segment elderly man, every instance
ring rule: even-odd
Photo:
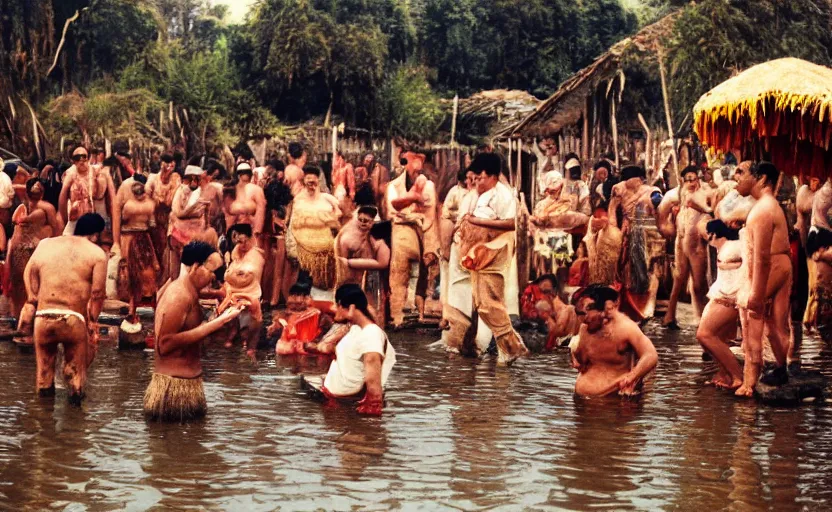
[[[55,394],[54,367],[59,344],[63,345],[64,353],[63,373],[69,392],[70,402],[79,403],[83,398],[88,368],[95,356],[97,345],[97,320],[104,301],[107,258],[103,250],[96,244],[105,226],[103,218],[95,213],[87,213],[75,221],[74,236],[55,237],[42,240],[36,248],[25,269],[24,280],[28,298],[21,315],[21,330],[28,330],[33,322],[37,369],[36,389],[42,397]]]
[[[773,193],[780,174],[772,163],[763,162],[751,166],[748,170],[740,166],[737,170],[737,192],[743,196],[753,196],[757,201],[748,216],[747,223],[740,236],[745,245],[743,257],[744,272],[737,297],[737,303],[743,328],[743,348],[745,355],[745,365],[742,386],[736,391],[736,395],[751,397],[762,372],[762,342],[765,329],[779,368],[764,377],[766,384],[775,385],[785,382],[788,378],[786,370],[787,356],[791,340],[790,301],[792,270],[787,220]]]
[[[394,328],[400,328],[404,321],[404,305],[407,295],[412,263],[419,263],[419,276],[416,289],[416,303],[420,318],[423,316],[425,299],[427,295],[428,267],[438,262],[439,238],[436,219],[437,197],[434,183],[423,176],[421,172],[425,156],[414,152],[407,152],[402,157],[407,161],[405,172],[389,183],[386,194],[387,216],[392,222],[392,256],[389,279],[391,294],[390,302],[391,314]]]

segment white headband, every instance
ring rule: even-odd
[[[185,170],[184,176],[200,176],[204,173],[203,169],[197,166],[193,165],[188,165]]]

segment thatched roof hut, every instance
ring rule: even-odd
[[[541,101],[530,93],[520,90],[497,89],[478,92],[468,98],[459,98],[456,122],[455,142],[465,146],[480,144],[519,122],[535,111]],[[443,134],[448,134],[447,138],[450,142],[451,126],[453,122],[453,99],[442,100],[443,107],[447,110],[447,116],[440,129]]]
[[[832,157],[829,150],[832,137],[832,69],[795,58],[783,58],[754,66],[721,84],[702,96],[694,108],[694,127],[703,143],[722,151],[747,148],[758,153],[767,152],[780,169],[792,175],[811,175],[824,178],[832,173]]]
[[[514,136],[537,137],[550,136],[560,132],[566,127],[578,124],[584,116],[587,105],[587,99],[597,93],[603,84],[605,94],[609,87],[609,83],[621,75],[622,63],[627,52],[634,51],[655,53],[663,40],[669,36],[679,15],[677,11],[644,28],[635,35],[618,42],[591,64],[573,75],[563,83],[555,93],[537,107],[535,111],[515,125],[507,127],[498,134],[502,136]],[[619,88],[623,88],[624,77]]]

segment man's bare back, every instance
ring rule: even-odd
[[[832,231],[832,223],[830,223],[830,218],[829,213],[832,208],[832,179],[828,179],[820,189],[814,194],[811,221],[811,225],[821,227]]]

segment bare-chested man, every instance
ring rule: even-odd
[[[700,234],[698,225],[703,216],[709,216],[712,210],[708,191],[703,188],[698,175],[698,169],[694,166],[689,166],[682,171],[681,176],[684,183],[677,194],[668,194],[659,206],[659,226],[663,224],[663,217],[666,212],[666,203],[675,201],[676,219],[675,255],[676,267],[673,286],[663,324],[671,330],[679,330],[676,320],[677,303],[681,294],[687,287],[690,279],[693,286],[693,303],[697,317],[701,317],[707,299],[706,295],[708,290],[707,273],[708,258],[705,238]]]
[[[203,416],[207,408],[202,382],[201,347],[203,340],[241,314],[242,307],[230,307],[216,318],[208,322],[203,322],[203,312],[199,302],[199,291],[213,281],[215,271],[222,266],[222,259],[216,249],[203,242],[196,241],[189,243],[183,248],[181,262],[188,269],[171,283],[160,297],[155,318],[155,353],[153,377],[144,395],[144,409],[147,419],[165,421],[185,421]]]
[[[155,225],[155,202],[146,193],[145,185],[148,179],[139,173],[132,177],[131,191],[125,203],[121,205],[120,215],[121,219],[119,236],[120,244],[120,254],[126,259],[129,294],[129,313],[127,321],[134,324],[138,323],[136,309],[143,298],[155,297],[157,289],[157,281],[161,268],[157,259],[151,235],[151,231]]]
[[[749,170],[738,167],[736,175],[738,184],[736,190],[743,196],[752,195],[757,201],[749,214],[746,226],[741,235],[744,245],[743,259],[747,274],[743,276],[744,282],[738,292],[737,302],[743,327],[743,347],[745,355],[745,364],[742,386],[735,392],[739,396],[752,396],[762,369],[762,344],[764,328],[768,328],[767,332],[778,367],[772,374],[766,376],[766,382],[775,385],[787,380],[786,363],[791,337],[790,295],[792,280],[792,265],[787,220],[774,195],[774,190],[780,174],[772,163],[762,162],[751,166]]]
[[[637,325],[625,315],[619,312],[617,307],[618,293],[611,288],[600,286],[594,286],[587,289],[579,301],[576,312],[583,320],[583,325],[580,330],[578,346],[573,352],[573,365],[579,372],[575,387],[575,393],[580,396],[591,397],[606,396],[617,392],[622,395],[633,395],[639,392],[644,378],[655,368],[658,362],[658,355],[651,341],[642,332]]]
[[[289,164],[285,167],[284,178],[285,184],[290,187],[293,197],[298,195],[304,189],[303,180],[304,174],[303,169],[307,162],[308,155],[300,142],[291,142],[288,147],[288,156]]]
[[[20,317],[28,319],[34,317],[34,340],[37,364],[36,389],[41,396],[54,395],[54,367],[59,343],[64,347],[64,362],[63,373],[69,392],[69,400],[77,404],[83,398],[88,368],[95,356],[97,345],[97,321],[105,295],[107,255],[96,243],[105,227],[104,219],[96,213],[87,213],[76,220],[74,236],[55,237],[42,240],[26,266],[24,281],[28,298]],[[21,325],[21,330],[28,330],[30,325]]]
[[[622,301],[634,319],[641,321],[653,316],[659,277],[656,268],[662,268],[662,261],[665,251],[665,241],[656,225],[655,210],[662,200],[662,194],[658,188],[645,184],[646,173],[643,168],[636,166],[629,166],[622,169],[621,175],[622,181],[613,186],[608,211],[609,221],[613,226],[620,227],[623,238],[621,256],[619,260],[619,278],[622,283]]]

